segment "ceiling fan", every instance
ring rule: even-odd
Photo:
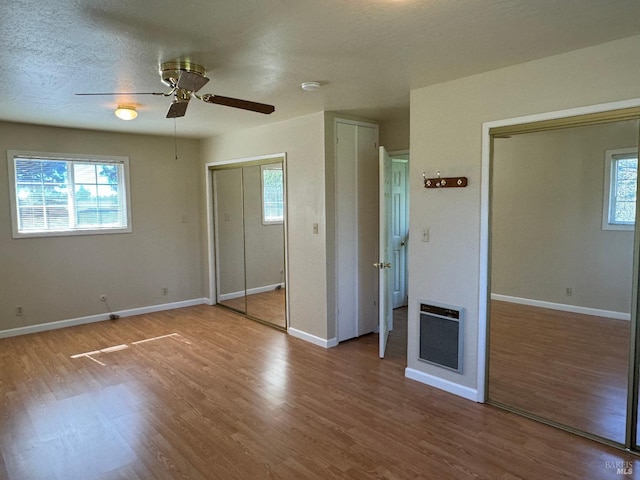
[[[172,89],[168,92],[124,92],[102,93],[78,93],[77,96],[106,95],[156,95],[168,97],[174,97],[165,118],[175,118],[185,116],[189,101],[194,97],[206,103],[215,104],[247,110],[265,114],[272,114],[275,110],[275,106],[245,100],[211,94],[200,94],[196,93],[210,81],[205,75],[206,71],[203,66],[187,61],[172,61],[163,63],[160,68],[161,81]]]

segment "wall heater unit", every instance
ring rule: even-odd
[[[423,361],[449,369],[462,374],[463,333],[462,328],[463,308],[420,302],[420,338],[419,359]]]

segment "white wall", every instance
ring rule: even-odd
[[[199,141],[178,139],[180,159],[175,160],[173,138],[98,132],[1,122],[0,127],[0,151],[4,152],[0,167],[0,330],[30,326],[106,313],[105,305],[99,301],[99,294],[107,294],[109,306],[115,311],[202,298],[201,225],[200,199],[203,193],[199,176]],[[130,158],[131,199],[133,232],[128,234],[12,239],[11,230],[6,149],[69,153],[126,156]],[[24,305],[24,317],[15,317],[15,305]],[[170,293],[163,297],[160,290],[167,287]]]
[[[262,127],[216,136],[203,142],[203,165],[210,162],[217,162],[287,152],[287,202],[289,282],[288,286],[290,327],[321,339],[329,339],[327,320],[326,255],[325,232],[326,224],[325,201],[325,187],[324,114],[322,112]],[[313,234],[314,222],[319,224],[319,234]]]
[[[607,102],[640,97],[640,35],[572,52],[411,91],[411,160],[410,171],[411,193],[411,238],[418,239],[424,227],[430,227],[430,241],[426,243],[415,241],[409,243],[409,266],[408,367],[421,381],[439,383],[452,390],[459,387],[471,396],[478,387],[478,341],[480,254],[480,201],[482,126],[484,122]],[[464,307],[466,312],[464,363],[464,373],[461,375],[418,361],[418,299],[425,299]],[[470,185],[464,189],[427,190],[422,187],[421,175],[424,170],[431,176],[438,170],[445,176],[468,176]]]

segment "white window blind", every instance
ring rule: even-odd
[[[12,200],[14,237],[127,232],[131,231],[127,183],[128,157],[107,157],[47,154],[33,154],[13,151],[9,153],[9,160]]]

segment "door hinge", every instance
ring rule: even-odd
[[[373,264],[374,267],[382,270],[383,269],[388,269],[392,267],[391,263],[379,262],[377,262]]]

